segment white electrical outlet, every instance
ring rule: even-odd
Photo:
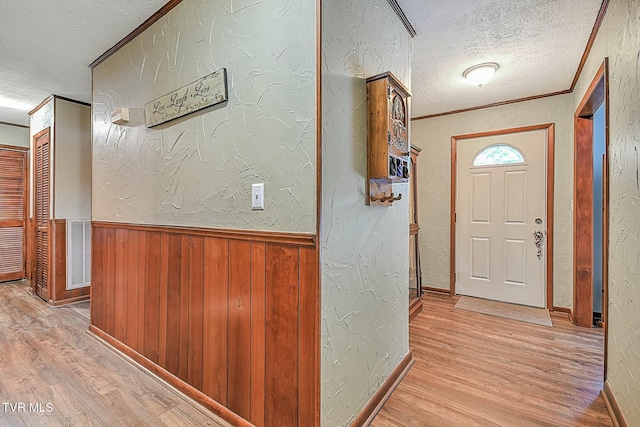
[[[264,183],[260,183],[256,184],[252,184],[252,210],[264,210]]]

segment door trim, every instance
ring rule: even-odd
[[[0,149],[10,150],[13,151],[17,151],[28,152],[29,150],[29,148],[28,147],[24,147],[8,145],[0,144]]]
[[[609,245],[608,237],[609,229],[609,118],[610,111],[609,100],[609,85],[608,58],[605,58],[591,82],[574,114],[574,176],[573,251],[574,256],[573,277],[573,319],[576,326],[592,327],[593,297],[593,242],[591,230],[593,223],[593,196],[592,192],[593,158],[593,115],[599,106],[604,103],[605,111],[605,144],[603,178],[603,222],[602,247],[603,305],[602,314],[605,327],[605,379],[606,375],[608,332],[608,300],[609,292],[608,273]],[[587,215],[587,221],[577,219]],[[589,163],[584,167],[578,167],[583,163]],[[584,185],[586,179],[586,192]]]
[[[547,185],[546,192],[547,203],[546,213],[547,217],[546,230],[546,308],[553,312],[553,240],[554,218],[554,163],[555,129],[555,123],[544,124],[498,130],[455,136],[451,137],[451,188],[450,211],[450,296],[457,294],[455,288],[456,276],[455,270],[456,260],[456,216],[457,176],[457,144],[459,140],[524,132],[536,130],[547,130],[546,165],[546,177]]]

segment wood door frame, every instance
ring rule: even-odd
[[[412,299],[410,295],[409,314],[409,323],[423,310],[423,302],[421,298],[423,293],[421,263],[419,245],[419,228],[420,230],[418,215],[418,202],[417,163],[417,158],[422,150],[418,147],[410,144],[410,155],[411,169],[409,181],[410,191],[411,195],[409,203],[413,203],[413,215],[410,219],[409,224],[409,245],[411,245],[411,236],[415,236],[415,241],[413,242],[415,254],[416,278],[416,286],[417,298]]]
[[[28,277],[29,273],[29,247],[30,237],[29,215],[30,209],[29,200],[30,178],[30,173],[29,148],[9,145],[0,144],[0,150],[14,151],[23,153],[25,163],[24,168],[24,187],[23,226],[23,266],[25,277]]]
[[[49,218],[48,223],[49,231],[47,234],[48,241],[47,266],[48,270],[47,279],[47,302],[49,299],[51,276],[50,274],[51,270],[52,248],[51,241],[51,223],[52,219],[51,210],[51,202],[53,198],[53,191],[51,181],[51,171],[52,167],[51,156],[51,142],[52,138],[51,131],[51,127],[47,127],[33,135],[32,140],[31,160],[33,161],[33,174],[37,173],[36,168],[36,160],[35,158],[37,146],[37,140],[48,133],[49,139],[48,143],[49,157]],[[31,197],[29,198],[33,205],[33,213],[32,230],[30,230],[30,237],[31,247],[28,248],[31,259],[31,279],[30,287],[34,295],[37,295],[37,275],[35,271],[37,264],[37,238],[36,234],[37,224],[36,220],[37,192],[35,187],[37,183],[34,175],[33,185]]]
[[[451,189],[450,212],[450,296],[456,295],[455,287],[456,277],[455,267],[456,263],[456,212],[457,182],[457,145],[460,140],[517,133],[539,130],[546,130],[547,135],[546,158],[546,218],[546,271],[545,275],[546,281],[546,308],[553,312],[553,253],[554,207],[554,168],[555,126],[554,122],[543,124],[475,133],[455,136],[451,137]]]
[[[593,264],[594,244],[592,235],[593,225],[593,114],[603,103],[605,108],[605,143],[603,177],[602,260],[603,295],[602,314],[605,327],[605,376],[606,374],[606,355],[608,339],[608,257],[609,203],[609,87],[608,58],[605,58],[597,71],[574,114],[574,183],[573,194],[574,200],[573,223],[573,303],[572,320],[578,326],[591,327],[593,320]]]
[[[413,216],[410,220],[409,225],[409,235],[416,235],[416,243],[415,241],[416,250],[415,254],[417,266],[416,270],[417,278],[417,286],[418,300],[423,293],[422,288],[422,276],[420,255],[419,246],[419,230],[420,230],[418,214],[418,193],[417,170],[417,159],[422,149],[414,145],[410,145],[410,158],[412,165],[411,174],[409,180],[409,184],[411,187],[412,201],[413,205]]]

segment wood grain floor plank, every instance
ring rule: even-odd
[[[207,416],[198,417],[191,413],[186,412],[183,407],[177,407],[163,414],[160,418],[164,425],[173,426],[206,426],[217,425],[215,424],[211,424],[211,420]],[[232,427],[232,425],[220,420],[220,425],[227,427]]]
[[[87,333],[89,322],[89,301],[63,307],[51,308],[38,298],[27,294],[27,282],[13,282],[0,285],[0,318],[2,322],[2,334],[0,338],[0,402],[37,404],[34,411],[15,412],[0,410],[0,426],[156,426],[197,425],[229,426],[225,422],[199,405],[193,406],[189,400],[111,350]],[[48,413],[46,404],[52,404],[52,410]]]
[[[51,388],[54,393],[54,397],[52,402],[52,408],[55,408],[56,415],[60,417],[61,425],[69,425],[76,424],[86,426],[107,426],[104,422],[100,421],[100,417],[93,407],[84,404],[82,392],[78,392],[78,389],[68,382],[63,382],[52,386]],[[43,416],[43,421],[47,421],[48,416]],[[47,410],[45,402],[45,412]]]
[[[18,356],[12,345],[7,341],[3,335],[0,335],[0,366],[3,366],[0,370],[0,387],[3,382],[7,380],[18,376],[21,370],[22,361]],[[8,323],[4,321],[1,321],[3,325]],[[0,398],[3,396],[0,388]]]
[[[455,309],[457,299],[444,295],[428,293],[423,297],[424,309],[410,324],[410,343],[416,363],[371,425],[379,427],[404,426],[577,426],[591,427],[612,425],[599,392],[602,386],[603,368],[603,331],[574,327],[563,314],[552,314],[553,328],[546,327]]]

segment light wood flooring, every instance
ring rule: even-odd
[[[453,308],[458,298],[428,292],[423,298],[425,309],[410,323],[410,344],[416,362],[371,425],[376,427],[445,426],[613,426],[599,392],[602,388],[603,366],[603,334],[601,330],[574,327],[569,321],[566,314],[552,313],[553,327],[544,327]]]
[[[227,426],[227,424],[202,407],[176,393],[172,389],[112,351],[87,333],[89,322],[89,303],[85,302],[58,308],[51,308],[38,298],[28,294],[27,282],[0,283],[0,426],[164,426]],[[19,403],[26,404],[20,409]]]
[[[553,328],[540,326],[454,309],[456,299],[428,292],[424,297],[424,310],[410,324],[410,343],[416,363],[371,425],[379,427],[394,426],[612,426],[599,392],[602,386],[602,331],[573,327],[565,314],[552,314]],[[89,304],[85,302],[55,309],[27,293],[27,282],[0,283],[0,426],[227,426],[224,422],[202,407],[176,393],[172,389],[113,352],[86,332],[89,321]],[[14,410],[4,404],[25,403],[25,411]],[[39,404],[40,412],[30,412],[29,404]],[[47,403],[52,405],[49,413]]]

